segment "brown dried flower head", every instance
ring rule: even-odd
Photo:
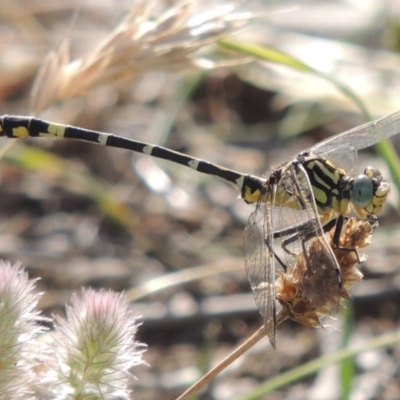
[[[366,247],[371,241],[371,237],[376,224],[376,220],[372,221],[364,220],[360,221],[355,218],[349,218],[345,224],[340,237],[340,249],[333,245],[334,228],[326,235],[340,268],[342,283],[337,289],[327,288],[326,283],[327,266],[329,265],[329,257],[322,247],[321,241],[316,238],[312,239],[308,251],[307,260],[302,252],[297,258],[296,262],[278,277],[276,281],[276,297],[283,307],[280,314],[294,320],[303,325],[310,327],[322,327],[322,318],[332,315],[336,311],[341,300],[351,298],[348,289],[364,277],[358,268],[359,263],[365,259],[360,260],[356,252],[348,249],[358,249]],[[310,268],[314,271],[311,275],[307,273]]]

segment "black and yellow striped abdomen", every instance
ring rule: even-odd
[[[282,165],[274,170],[267,179],[235,171],[164,147],[130,139],[108,133],[79,128],[74,126],[53,123],[36,118],[19,116],[5,116],[0,117],[0,136],[6,136],[10,138],[43,137],[54,137],[74,139],[127,150],[148,155],[177,163],[202,173],[218,177],[235,186],[240,192],[243,199],[248,203],[273,203],[273,207],[285,207],[302,210],[310,199],[301,199],[305,196],[314,198],[318,212],[322,222],[331,218],[333,214],[343,215],[348,214],[351,202],[357,213],[361,216],[378,214],[381,210],[390,188],[389,184],[370,167],[365,170],[363,178],[367,177],[371,180],[370,199],[365,205],[364,197],[361,203],[355,204],[358,196],[353,196],[355,191],[353,187],[355,180],[347,175],[343,169],[337,167],[327,159],[310,151],[302,152],[294,159]]]

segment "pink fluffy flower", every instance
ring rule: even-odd
[[[67,307],[67,318],[55,317],[55,327],[58,332],[56,337],[53,355],[54,359],[54,384],[53,391],[57,398],[123,398],[129,396],[128,382],[131,376],[129,371],[133,366],[144,363],[141,358],[146,346],[135,341],[138,324],[137,319],[130,309],[128,301],[123,295],[108,291],[83,290],[82,296],[72,295],[72,305]]]
[[[37,381],[35,372],[41,352],[41,346],[34,341],[37,336],[44,332],[45,328],[39,325],[40,321],[44,320],[36,309],[37,304],[41,294],[35,292],[35,280],[29,280],[28,275],[22,268],[20,264],[11,265],[11,264],[0,260],[0,399],[25,399],[32,395]]]

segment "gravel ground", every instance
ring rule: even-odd
[[[145,156],[78,142],[44,139],[16,143],[3,158],[0,169],[0,258],[14,261],[20,260],[32,278],[40,277],[39,290],[45,292],[39,305],[46,315],[63,314],[71,293],[85,287],[113,289],[137,296],[132,308],[143,317],[138,339],[149,346],[144,358],[148,364],[135,369],[134,399],[173,399],[259,327],[261,322],[244,270],[243,233],[246,221],[253,208],[238,199],[236,191],[222,182],[164,161],[155,161]],[[354,126],[355,116],[337,109],[330,113],[321,106],[323,124],[316,121],[300,135],[282,137],[278,132],[296,106],[275,91],[260,88],[246,81],[233,70],[223,69],[201,77],[192,72],[186,75],[150,73],[140,78],[102,87],[84,96],[53,107],[45,115],[48,119],[113,133],[166,146],[244,172],[260,174],[327,136]],[[212,382],[198,398],[224,400],[247,393],[259,383],[323,355],[331,354],[341,347],[344,332],[350,329],[350,344],[357,344],[399,329],[400,306],[399,217],[396,207],[396,188],[390,197],[371,245],[365,251],[369,257],[361,268],[365,278],[352,289],[353,298],[334,320],[326,320],[326,329],[310,329],[286,320],[278,329],[276,351],[265,338]],[[67,22],[71,14],[69,3],[59,9],[47,9],[38,3],[39,11],[31,10],[21,29],[9,17],[0,20],[0,29],[5,37],[0,80],[2,114],[29,114],[28,103],[31,84],[37,69],[59,29],[57,21]],[[354,359],[351,399],[400,399],[400,348],[398,344],[358,354]],[[330,366],[260,398],[271,399],[340,399],[339,366]],[[91,28],[104,23],[104,10],[90,13],[85,10],[73,36],[88,35],[82,20]],[[359,160],[359,165],[372,164],[386,171],[381,160],[369,149]],[[178,92],[187,84],[190,88],[188,99],[183,102]],[[85,42],[75,44],[74,50],[85,51]],[[29,26],[28,21],[39,23],[41,29]],[[28,40],[24,32],[35,32]]]

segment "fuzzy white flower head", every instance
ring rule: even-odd
[[[137,317],[133,316],[127,300],[123,295],[108,291],[83,290],[82,295],[72,295],[72,305],[67,307],[67,318],[55,317],[55,326],[58,331],[55,341],[54,354],[54,385],[52,389],[57,398],[89,398],[93,399],[112,398],[123,398],[129,396],[128,383],[131,376],[129,371],[133,366],[143,363],[142,358],[145,346],[135,341],[135,336],[138,326]]]
[[[33,392],[36,381],[34,369],[37,365],[41,347],[33,340],[46,329],[37,323],[44,320],[35,309],[41,294],[35,292],[35,280],[29,280],[28,275],[19,264],[12,265],[0,260],[0,378],[0,399],[27,399]]]

